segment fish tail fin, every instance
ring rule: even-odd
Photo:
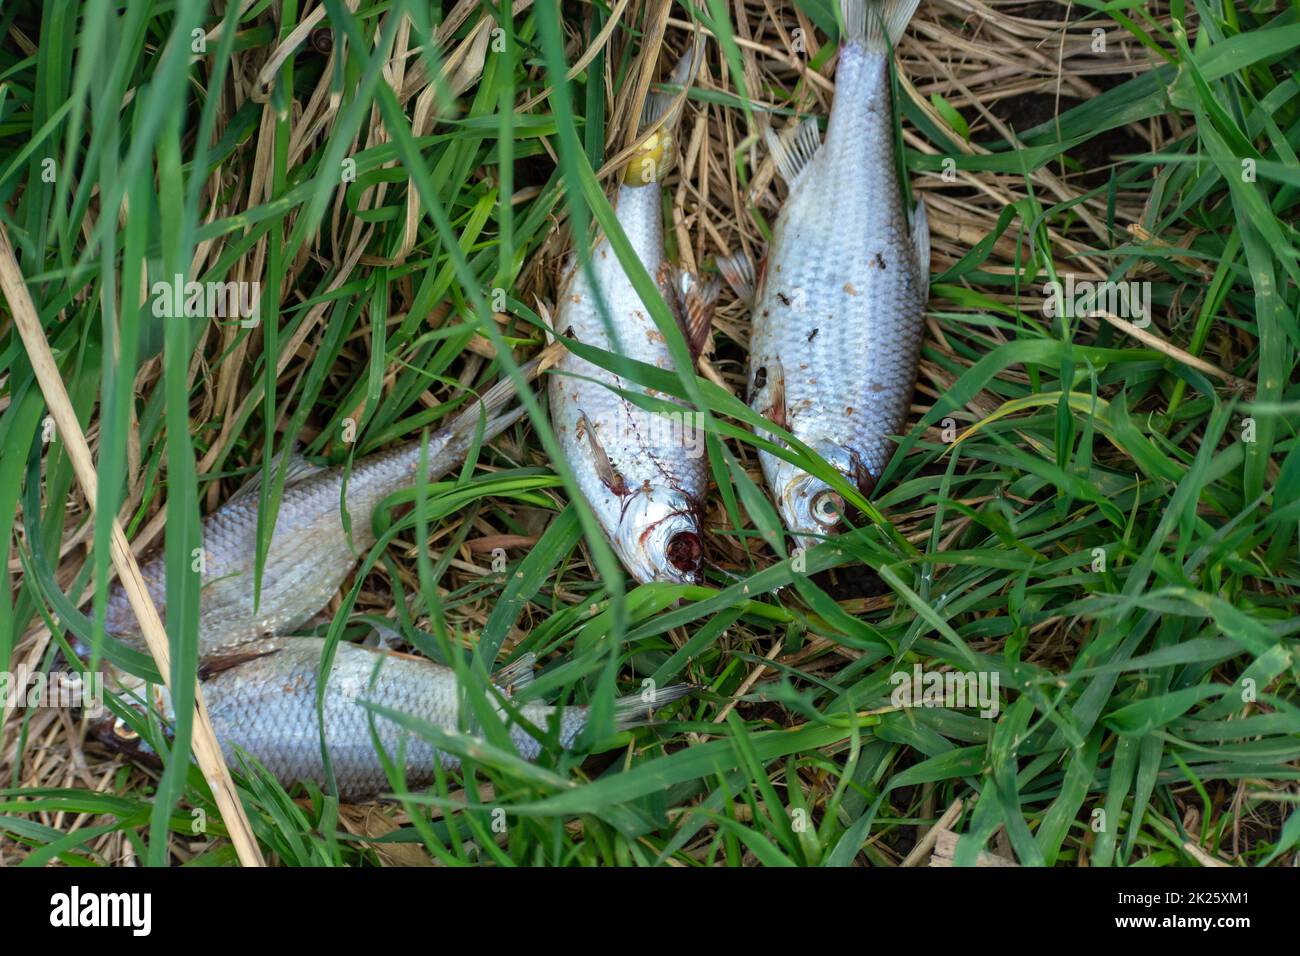
[[[504,378],[489,389],[452,420],[448,428],[456,440],[468,443],[473,440],[480,422],[484,422],[483,443],[490,441],[523,417],[526,411],[522,406],[502,413],[517,395],[516,385],[508,378]],[[519,367],[519,372],[526,382],[530,382],[537,377],[548,352],[544,352]]]
[[[655,717],[655,711],[698,690],[695,685],[677,684],[662,688],[646,689],[636,694],[616,699],[614,703],[615,730],[619,731],[652,723]],[[571,749],[588,723],[590,708],[584,705],[564,707],[559,714],[559,743],[565,749]],[[525,714],[537,727],[545,727],[554,717],[556,707],[549,705],[525,705]],[[516,744],[526,759],[535,759],[540,750],[538,743],[530,734],[521,730],[515,737]]]
[[[672,110],[679,94],[673,91],[663,91],[648,93],[643,107],[638,131],[642,131],[657,122]],[[695,39],[679,59],[664,84],[676,87],[685,87],[692,78],[695,71],[696,64],[701,58],[703,47],[703,37]],[[670,126],[676,121],[676,112],[664,121],[665,128]]]
[[[685,684],[677,684],[662,688],[648,688],[638,693],[615,700],[615,719],[616,727],[621,730],[653,722],[655,711],[698,690],[695,685]]]
[[[631,153],[624,168],[623,181],[627,186],[638,187],[661,182],[676,161],[677,149],[674,132],[684,99],[678,91],[665,91],[647,94],[637,135],[641,142]],[[697,37],[678,61],[666,82],[675,87],[686,87],[692,80],[696,65],[701,59],[703,40]]]
[[[871,52],[885,53],[900,40],[919,4],[919,0],[840,0],[844,23],[844,44],[859,43]]]

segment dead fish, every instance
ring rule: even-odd
[[[841,0],[846,30],[837,65],[835,95],[824,144],[815,118],[809,118],[780,139],[767,128],[767,145],[790,192],[777,220],[764,266],[757,271],[743,254],[718,260],[721,273],[754,310],[747,392],[750,407],[809,446],[866,495],[870,495],[893,451],[892,439],[904,427],[917,372],[929,282],[929,232],[923,202],[909,216],[903,207],[895,157],[889,74],[890,47],[900,39],[920,0]],[[841,524],[844,501],[828,484],[770,453],[759,451],[761,465],[786,527],[807,548]]]
[[[294,631],[322,610],[373,543],[372,515],[381,500],[416,481],[423,447],[427,449],[427,478],[435,481],[463,461],[485,416],[482,442],[488,442],[523,415],[522,409],[501,413],[515,395],[514,384],[504,379],[426,442],[414,441],[355,461],[346,482],[346,501],[351,527],[350,542],[341,518],[340,502],[345,482],[345,469],[317,467],[295,453],[288,462],[282,496],[264,566],[260,602],[254,609],[254,573],[258,521],[260,472],[203,522],[199,627],[200,660],[260,638]],[[107,599],[106,630],[137,650],[145,647],[138,623],[119,581],[114,583]],[[165,618],[166,560],[161,552],[141,567],[146,587]],[[536,375],[537,359],[523,367],[526,380]]]
[[[709,481],[703,434],[691,409],[665,414],[646,412],[615,392],[614,388],[645,394],[648,390],[566,351],[557,364],[549,385],[551,418],[567,461],[573,466],[580,489],[625,567],[637,581],[699,582],[703,556],[699,511]],[[641,130],[663,118],[663,126],[631,157],[614,201],[616,215],[636,254],[676,314],[696,359],[708,341],[718,288],[672,266],[664,257],[661,179],[673,161],[675,115],[669,115],[675,94],[659,93],[646,98]],[[622,268],[608,240],[602,237],[592,251],[590,278],[573,257],[551,320],[554,333],[667,370],[675,367],[665,339]],[[670,83],[686,85],[700,48],[697,44],[676,65]],[[612,341],[597,303],[599,294],[616,338]]]
[[[454,670],[420,657],[339,643],[325,688],[322,707],[325,737],[341,799],[350,803],[371,799],[393,788],[372,738],[371,725],[389,759],[404,766],[406,783],[413,789],[433,781],[436,763],[450,769],[459,766],[458,757],[439,749],[366,705],[378,706],[423,721],[449,733],[459,732],[462,691]],[[263,765],[286,787],[303,780],[326,786],[317,708],[318,677],[325,640],[292,636],[255,642],[207,669],[201,686],[214,729],[228,764],[237,768],[241,751]],[[517,708],[524,720],[543,735],[555,727],[560,745],[569,748],[588,721],[588,708],[579,705],[562,709],[530,700]],[[647,722],[657,710],[693,691],[690,685],[675,685],[622,698],[615,702],[615,724],[620,730]],[[95,734],[109,747],[149,761],[153,752],[122,718],[108,717],[96,723]],[[493,686],[506,699],[532,679],[533,657],[530,653],[494,675]],[[511,720],[498,700],[492,706],[509,724],[510,738],[521,756],[535,761],[543,746],[522,724]],[[159,690],[158,709],[165,726],[172,720],[165,691]]]

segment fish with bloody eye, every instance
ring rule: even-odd
[[[573,466],[579,488],[627,571],[639,582],[699,583],[704,556],[699,510],[710,479],[702,432],[691,409],[567,351],[550,373],[549,400],[552,422],[567,461]],[[719,289],[716,281],[704,282],[668,262],[664,255],[663,195],[660,183],[675,156],[674,129],[678,118],[675,91],[647,96],[640,130],[652,131],[630,158],[613,201],[617,218],[632,248],[678,320],[693,358],[698,359],[710,337],[712,313]],[[600,238],[591,251],[589,271],[573,257],[567,267],[550,324],[560,336],[663,369],[676,368],[669,346],[605,236]],[[668,81],[677,87],[687,85],[702,48],[697,43],[681,58]],[[648,411],[619,392],[644,394],[680,406],[680,411]]]

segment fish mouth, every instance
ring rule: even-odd
[[[669,563],[682,572],[693,575],[697,573],[702,563],[703,553],[702,542],[698,534],[692,531],[682,531],[673,535],[669,540],[666,553]]]
[[[154,769],[161,769],[163,765],[161,758],[147,741],[137,733],[125,719],[110,712],[106,715],[89,721],[89,736],[110,752],[121,755],[139,765]],[[165,739],[169,742],[173,739],[170,727],[164,724],[163,730]],[[143,712],[133,707],[132,709],[143,718]]]
[[[694,508],[683,502],[656,501],[652,495],[643,498],[634,509],[626,511],[618,533],[614,537],[614,542],[626,568],[638,582],[699,583],[704,551],[703,542]]]

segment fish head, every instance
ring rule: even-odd
[[[97,741],[110,751],[121,754],[138,763],[158,763],[158,757],[148,742],[124,719],[113,713],[91,725],[91,732]]]
[[[786,527],[795,538],[799,546],[807,550],[817,545],[825,536],[835,533],[843,522],[845,504],[842,496],[823,480],[804,472],[788,462],[780,461],[772,486],[776,489],[777,506]]]
[[[611,539],[615,549],[625,566],[638,582],[698,583],[702,580],[703,544],[695,505],[688,497],[672,489],[644,487],[623,499],[619,522]]]
[[[89,732],[100,744],[110,751],[121,754],[134,762],[150,767],[161,767],[160,758],[149,741],[139,734],[131,722],[111,710],[105,710],[103,715],[89,721]],[[134,689],[139,696],[147,692],[143,683],[135,685],[133,680],[124,683],[134,687],[123,686],[121,701],[142,722],[148,722],[149,718],[142,700],[127,693],[128,689]],[[165,687],[149,685],[159,713],[170,714],[170,696]],[[164,725],[165,736],[170,739],[170,727]]]

